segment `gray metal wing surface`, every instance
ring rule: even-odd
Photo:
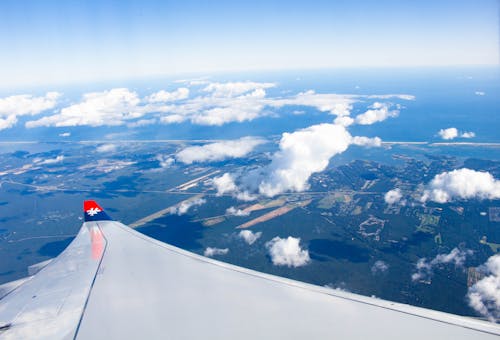
[[[315,339],[491,339],[500,336],[500,327],[493,323],[415,307],[330,289],[257,272],[203,257],[150,238],[110,219],[94,201],[91,212],[76,238],[63,253],[30,278],[5,295],[0,301],[0,338],[11,339],[35,338],[40,339],[250,339],[258,338]]]

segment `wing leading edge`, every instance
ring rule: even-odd
[[[86,220],[76,238],[64,252],[32,278],[0,300],[0,336],[16,338],[33,334],[38,338],[116,339],[133,338],[211,339],[300,338],[398,339],[403,336],[408,339],[434,338],[439,339],[479,339],[498,338],[500,327],[492,323],[333,290],[257,272],[206,258],[152,239],[110,219],[108,215],[101,215],[101,220]],[[106,214],[95,202],[84,208],[97,208]]]

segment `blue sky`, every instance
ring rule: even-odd
[[[490,65],[498,63],[499,24],[498,0],[464,1],[437,0],[412,2],[406,1],[248,1],[65,1],[5,0],[0,3],[0,42],[3,50],[0,56],[0,87],[103,80],[135,77],[224,71],[327,68],[372,66],[379,67],[462,65]]]

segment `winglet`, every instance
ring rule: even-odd
[[[87,200],[85,201],[84,202],[84,222],[91,221],[111,220],[111,219],[101,207],[93,200]]]

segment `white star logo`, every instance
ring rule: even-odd
[[[97,214],[102,211],[99,208],[95,207],[94,207],[90,209],[85,212],[90,216],[93,216]]]

